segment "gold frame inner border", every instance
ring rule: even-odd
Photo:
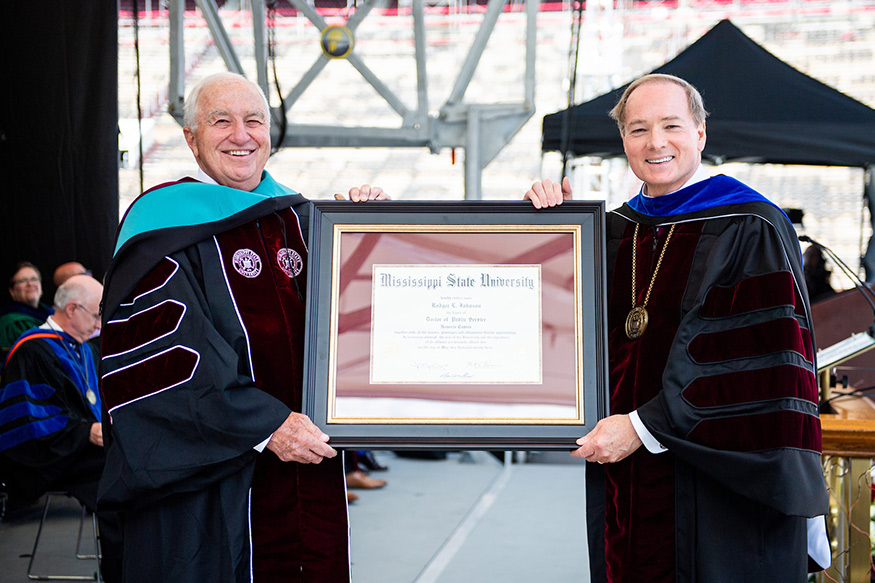
[[[565,425],[584,422],[583,386],[582,304],[581,261],[582,226],[578,224],[455,224],[449,225],[427,224],[334,224],[332,235],[330,305],[329,353],[328,357],[327,424],[395,424],[399,425],[420,424],[445,425]],[[335,405],[337,396],[338,364],[337,350],[340,295],[341,244],[343,235],[353,233],[421,233],[425,234],[486,233],[514,234],[519,233],[572,234],[573,296],[575,359],[574,374],[576,415],[567,417],[342,417],[336,415]]]

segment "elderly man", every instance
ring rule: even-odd
[[[93,512],[96,508],[98,484],[105,460],[101,422],[101,406],[96,369],[97,360],[86,341],[101,324],[98,313],[103,287],[90,276],[74,276],[58,289],[55,296],[56,311],[43,325],[25,332],[13,346],[7,357],[0,394],[0,452],[0,469],[10,491],[10,500],[28,503],[50,490],[67,490]],[[117,518],[114,514],[100,512],[99,517],[104,579],[109,582],[121,582],[121,548]]]
[[[25,261],[17,265],[9,282],[9,293],[12,301],[0,307],[0,351],[5,354],[22,333],[31,328],[42,324],[52,312],[51,308],[40,302],[43,292],[41,275],[37,267],[32,263]]]
[[[302,395],[308,211],[307,199],[276,182],[264,169],[270,150],[268,104],[258,86],[238,75],[220,72],[193,86],[185,106],[185,137],[201,170],[196,179],[189,178],[148,191],[133,203],[121,225],[114,258],[107,276],[102,335],[102,388],[111,423],[108,438],[108,459],[101,485],[101,502],[124,512],[125,575],[127,583],[161,581],[203,583],[300,581],[332,582],[349,581],[348,532],[344,469],[328,439],[300,410]],[[350,198],[359,202],[386,197],[379,188],[351,188]]]
[[[820,464],[821,439],[811,320],[798,245],[792,226],[780,210],[754,190],[727,176],[709,177],[700,164],[706,140],[705,113],[700,94],[688,83],[670,75],[648,75],[630,84],[611,114],[617,121],[631,169],[644,183],[638,196],[608,215],[607,236],[610,415],[579,441],[574,455],[598,464],[587,464],[587,494],[592,580],[616,582],[805,582],[808,550],[823,567],[830,562],[823,515],[828,511],[828,498]],[[553,206],[572,196],[567,178],[561,186],[544,179],[524,195],[538,208]]]

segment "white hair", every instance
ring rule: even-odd
[[[57,289],[54,298],[54,306],[58,309],[64,309],[68,303],[73,302],[85,304],[91,299],[91,289],[84,284],[80,278],[73,278],[68,280]]]
[[[241,80],[247,83],[255,90],[262,100],[266,121],[269,129],[271,117],[269,104],[261,87],[244,76],[236,73],[226,71],[209,75],[198,82],[192,87],[184,103],[183,117],[184,125],[188,127],[194,132],[197,128],[197,123],[199,111],[198,101],[200,92],[205,88],[213,85],[219,83],[227,82],[233,80]]]

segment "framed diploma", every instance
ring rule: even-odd
[[[304,411],[330,437],[332,446],[377,449],[569,449],[607,413],[607,382],[604,241],[604,203],[571,201],[552,209],[536,210],[527,202],[323,202],[312,202],[310,218]]]

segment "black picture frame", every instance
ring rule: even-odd
[[[603,201],[569,201],[552,209],[535,210],[529,202],[467,201],[441,202],[377,202],[313,201],[310,214],[303,410],[330,438],[334,447],[366,449],[450,449],[525,450],[574,449],[576,439],[589,432],[608,411],[605,237],[605,209]],[[372,383],[363,371],[378,362],[372,338],[383,325],[369,320],[377,302],[374,271],[388,256],[388,269],[410,266],[439,274],[447,259],[461,268],[525,265],[546,278],[539,288],[540,356],[541,384],[441,383],[431,395],[417,382],[396,384]],[[395,403],[393,391],[400,390],[415,397],[396,399],[428,412],[440,407],[429,399],[447,389],[460,394],[461,405],[439,401],[450,407],[467,407],[466,394],[479,407],[479,400],[490,401],[482,408],[492,414],[455,417],[444,414],[338,414],[339,409],[358,411],[359,406],[382,411],[379,403]],[[514,392],[542,400],[549,412],[553,398],[562,414],[525,414],[541,405],[515,402]],[[564,346],[573,345],[574,363],[550,362],[558,334]],[[518,244],[524,251],[503,263],[494,258],[513,251]],[[548,285],[556,300],[553,306],[543,304]],[[358,307],[371,289],[371,303]],[[561,321],[561,326],[549,325],[548,318]]]

